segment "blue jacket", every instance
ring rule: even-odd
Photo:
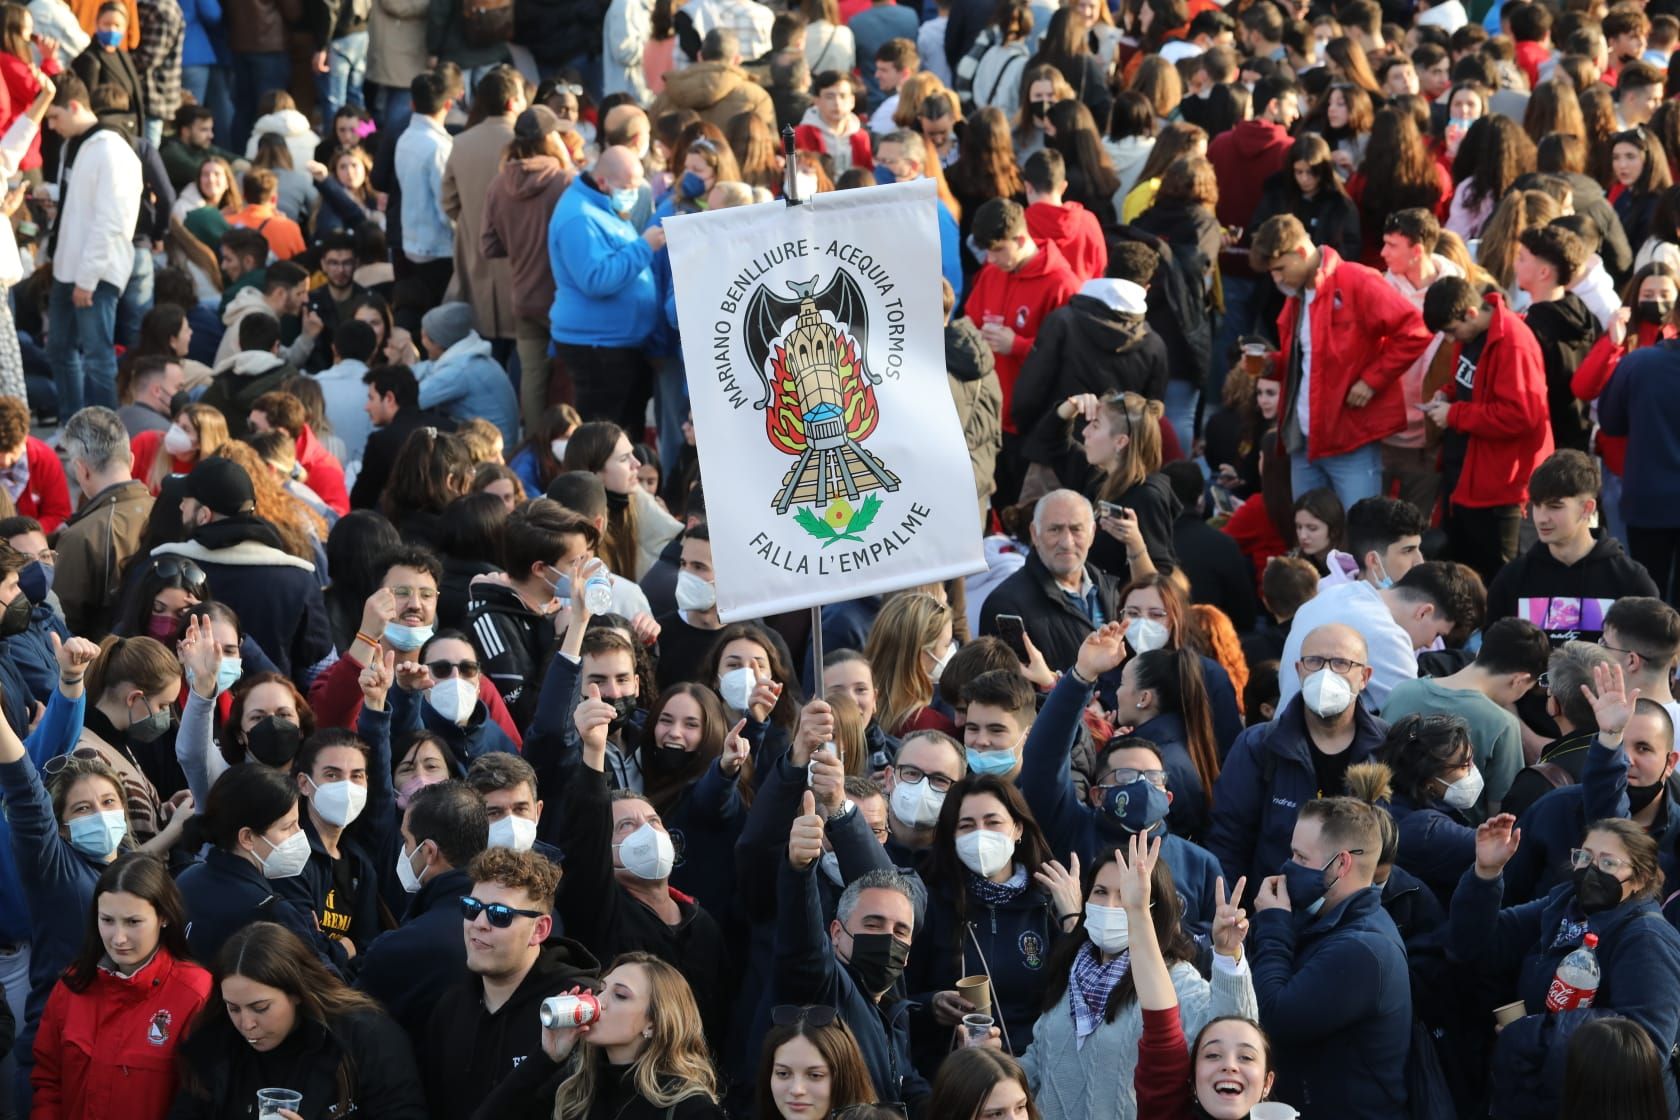
[[[727,926],[735,908],[736,885],[735,847],[747,814],[739,778],[728,778],[715,760],[662,816],[673,843],[677,857],[670,878],[672,888],[688,895]]]
[[[188,919],[186,934],[193,959],[211,969],[223,944],[234,934],[254,921],[274,921],[284,926],[315,948],[322,960],[340,969],[346,961],[344,950],[321,934],[308,907],[277,894],[272,883],[245,857],[212,847],[201,861],[183,870],[177,879]]]
[[[951,284],[953,292],[960,298],[963,291],[962,240],[958,222],[942,202],[936,207],[940,242],[942,277]]]
[[[25,741],[26,753],[38,770],[47,760],[71,752],[82,735],[85,696],[70,701],[55,690],[47,702],[46,712],[37,728]],[[30,940],[32,930],[29,905],[18,862],[3,855],[14,850],[6,813],[0,811],[0,942],[17,943]],[[0,786],[0,801],[4,800],[4,788]],[[6,1091],[4,1086],[0,1086],[0,1094]]]
[[[1260,910],[1252,920],[1250,961],[1261,1021],[1274,1046],[1278,1078],[1273,1097],[1298,1107],[1311,1120],[1388,1120],[1406,1115],[1407,1092],[1405,1074],[1412,1028],[1412,1001],[1406,954],[1399,933],[1383,906],[1379,890],[1365,889],[1310,918],[1282,909]]]
[[[1156,744],[1168,777],[1168,787],[1173,796],[1168,819],[1172,832],[1194,839],[1202,837],[1208,822],[1207,793],[1189,752],[1186,729],[1182,717],[1175,713],[1165,712],[1134,728],[1133,735]]]
[[[878,1003],[862,993],[847,967],[837,960],[827,929],[816,879],[820,875],[816,862],[802,871],[794,869],[784,857],[779,863],[778,910],[771,988],[773,1004],[818,1005],[833,1007],[853,1031],[881,1101],[909,1103],[912,1116],[917,1115],[932,1089],[911,1062],[909,1024],[910,1003],[891,991]]]
[[[1219,861],[1228,885],[1247,875],[1247,897],[1252,898],[1263,878],[1275,874],[1290,854],[1293,831],[1301,804],[1319,797],[1303,703],[1297,695],[1269,723],[1248,728],[1236,740],[1225,759],[1214,789],[1213,801],[1217,808],[1210,826],[1206,845]],[[1366,761],[1383,745],[1388,727],[1361,704],[1356,709],[1354,739],[1349,748],[1351,764]],[[1335,796],[1343,791],[1321,791]]]
[[[353,231],[369,218],[369,213],[332,174],[316,183],[322,204],[317,209],[313,234],[316,241],[321,240],[327,233],[342,229]]]
[[[1398,865],[1410,872],[1430,888],[1443,905],[1448,904],[1463,872],[1473,865],[1475,856],[1475,830],[1459,812],[1438,801],[1417,805],[1409,798],[1397,794],[1392,799],[1389,808],[1399,830]]]
[[[416,363],[414,372],[419,384],[419,403],[421,408],[438,410],[459,422],[482,417],[501,430],[505,446],[512,446],[518,442],[519,424],[518,400],[506,371],[492,356],[490,343],[472,331],[434,360]]]
[[[412,898],[401,925],[376,937],[359,960],[356,987],[378,1000],[417,1044],[424,1039],[425,1028],[437,997],[468,977],[460,898],[472,893],[472,880],[465,869],[451,869],[424,883]]]
[[[482,755],[496,751],[518,755],[518,748],[497,722],[488,718],[488,710],[482,700],[478,702],[466,725],[459,725],[440,716],[423,698],[422,694],[393,687],[389,695],[390,735],[400,738],[423,728],[440,736],[448,745],[453,758],[449,760],[452,767],[459,767],[461,777],[472,761]]]
[[[184,21],[181,67],[218,65],[219,60],[216,44],[216,33],[222,23],[223,13],[219,0],[181,0],[180,6]]]
[[[454,226],[441,203],[442,178],[454,141],[439,123],[416,112],[396,144],[394,155],[395,175],[402,185],[400,208],[402,229],[401,248],[410,259],[416,262],[451,258],[453,250]]]
[[[519,478],[525,490],[527,497],[543,497],[544,489],[540,479],[537,452],[529,446],[517,452],[508,462],[508,466]]]
[[[1670,340],[1639,348],[1622,359],[1598,400],[1598,420],[1606,435],[1627,436],[1627,464],[1623,476],[1621,512],[1629,525],[1645,528],[1680,527],[1680,503],[1674,502],[1669,480],[1680,475],[1680,396],[1671,388],[1680,374],[1680,342]]]
[[[608,197],[597,188],[591,176],[584,173],[562,195],[549,223],[548,245],[557,290],[550,317],[551,337],[559,343],[600,347],[631,347],[640,346],[657,325],[661,303],[652,265],[653,250],[630,223],[611,210]]]
[[[1531,1013],[1504,1028],[1497,1039],[1492,1070],[1494,1116],[1516,1120],[1550,1120],[1557,1116],[1568,1042],[1577,1027],[1593,1019],[1614,1015],[1629,1018],[1644,1027],[1661,1055],[1669,1115],[1675,1114],[1680,1096],[1667,1054],[1680,1039],[1680,935],[1661,915],[1654,900],[1629,900],[1607,911],[1584,917],[1575,906],[1573,885],[1561,885],[1541,899],[1502,909],[1503,879],[1481,880],[1472,868],[1464,873],[1453,898],[1448,922],[1454,954],[1478,967],[1483,981],[1498,984],[1496,1003],[1517,996]],[[1589,930],[1596,933],[1600,981],[1592,1007],[1551,1014],[1545,1008],[1547,992],[1559,964]]]
[[[1023,765],[1016,782],[1057,858],[1066,862],[1070,853],[1076,853],[1088,868],[1105,846],[1124,846],[1129,835],[1111,818],[1079,799],[1071,774],[1071,752],[1078,733],[1080,715],[1094,690],[1064,673],[1033,724],[1023,749]],[[1205,849],[1168,831],[1164,836],[1161,853],[1171,870],[1179,894],[1185,928],[1199,940],[1205,940],[1216,912],[1216,883],[1221,871],[1217,860]]]
[[[5,647],[14,665],[26,683],[30,696],[37,701],[45,703],[57,688],[59,673],[49,634],[57,634],[61,640],[66,640],[72,635],[60,617],[46,603],[32,606],[30,627],[22,633],[5,639]]]

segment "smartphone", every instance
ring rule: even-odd
[[[823,744],[817,748],[818,751],[827,752],[838,759],[839,756],[838,747],[836,743],[830,741]],[[814,771],[812,762],[808,760],[807,767],[807,786],[812,786],[812,778]]]
[[[1097,501],[1096,506],[1099,518],[1108,517],[1123,521],[1132,518],[1134,515],[1130,509],[1117,504],[1103,501]]]
[[[1024,621],[1021,616],[1001,614],[997,616],[998,636],[1013,651],[1020,662],[1024,665],[1030,661],[1026,646]]]

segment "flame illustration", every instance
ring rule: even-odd
[[[780,451],[791,456],[801,455],[807,448],[806,424],[794,378],[785,368],[785,346],[778,342],[771,361],[771,376],[775,394],[771,406],[765,411],[767,436],[771,444]],[[854,341],[849,334],[839,333],[841,356],[838,368],[846,435],[854,440],[864,440],[874,431],[879,418],[873,387],[860,373]]]

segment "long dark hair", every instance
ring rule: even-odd
[[[186,937],[187,922],[184,903],[177,887],[162,861],[149,854],[130,852],[120,856],[103,870],[96,884],[88,914],[82,948],[62,977],[64,985],[73,992],[84,992],[92,982],[105,955],[104,943],[99,930],[98,899],[107,893],[126,893],[144,900],[154,908],[160,921],[159,947],[177,960],[191,960]]]
[[[971,892],[968,886],[970,872],[956,855],[956,830],[963,803],[967,796],[988,795],[1000,800],[1011,817],[1023,830],[1015,849],[1015,862],[1026,867],[1029,889],[1033,888],[1033,877],[1053,856],[1050,847],[1023,796],[1013,781],[994,775],[970,775],[951,786],[946,795],[936,824],[929,865],[931,883],[943,885],[956,917],[954,929],[963,930]],[[963,940],[960,936],[954,949],[959,968],[963,955]]]
[[[1027,1120],[1041,1120],[1041,1114],[1034,1099],[1025,1073],[1019,1062],[1008,1054],[983,1048],[964,1048],[954,1052],[942,1062],[935,1077],[927,1115],[947,1120],[975,1120],[996,1085],[1008,1081],[1016,1082],[1026,1094]]]
[[[772,1026],[764,1037],[757,1081],[757,1116],[768,1120],[779,1115],[771,1095],[776,1051],[794,1038],[804,1038],[818,1051],[827,1067],[830,1092],[828,1115],[832,1117],[852,1105],[872,1102],[877,1095],[869,1072],[855,1037],[844,1020],[839,1019],[817,1026],[802,1016],[793,1023]]]
[[[1536,169],[1537,155],[1535,144],[1515,121],[1501,115],[1480,117],[1472,128],[1479,131],[1478,141],[1469,156],[1468,173],[1470,184],[1466,191],[1465,202],[1471,206],[1480,206],[1485,199],[1501,199],[1519,177]],[[1464,148],[1471,138],[1467,132],[1465,144],[1461,144],[1460,159],[1465,156]],[[1454,178],[1459,178],[1459,162],[1455,159]]]
[[[719,631],[705,658],[703,681],[715,681],[720,675],[720,667],[725,648],[734,641],[744,639],[753,641],[764,649],[772,678],[782,685],[782,693],[770,714],[769,722],[792,731],[802,704],[799,680],[781,655],[780,648],[761,624],[753,622],[739,622],[727,625]]]
[[[1178,962],[1194,962],[1197,958],[1196,946],[1183,930],[1180,899],[1171,871],[1165,860],[1157,859],[1151,871],[1151,919],[1162,954],[1168,966]],[[1060,938],[1050,956],[1045,974],[1046,982],[1041,1010],[1047,1013],[1055,1009],[1066,992],[1073,961],[1088,938],[1083,910],[1081,906],[1077,924]],[[1135,981],[1129,968],[1110,994],[1104,1012],[1104,1021],[1111,1023],[1135,994]],[[1090,897],[1097,874],[1103,866],[1115,861],[1119,847],[1108,846],[1099,852],[1098,857],[1081,870],[1081,899]]]
[[[1055,135],[1047,137],[1046,144],[1063,156],[1071,184],[1078,177],[1082,177],[1085,190],[1092,202],[1109,200],[1118,189],[1120,181],[1111,161],[1101,144],[1101,136],[1090,110],[1081,101],[1065,100],[1054,104],[1049,111],[1047,121],[1055,130]],[[1065,8],[1058,11],[1058,15],[1073,10]]]
[[[1185,644],[1176,649],[1159,649],[1139,654],[1135,660],[1134,683],[1137,688],[1150,690],[1156,693],[1160,710],[1180,715],[1185,726],[1188,752],[1210,802],[1220,769],[1218,751],[1211,714],[1211,705],[1203,673],[1201,657]]]
[[[1362,225],[1379,230],[1385,216],[1399,210],[1416,207],[1434,211],[1440,206],[1442,192],[1437,164],[1411,115],[1390,106],[1376,112],[1364,166],[1366,186],[1360,202]]]
[[[207,842],[228,853],[237,853],[239,833],[246,828],[257,834],[264,833],[299,803],[300,796],[293,777],[265,765],[240,764],[229,767],[211,787],[205,805],[189,823],[188,848]]]
[[[987,199],[995,197],[1014,197],[1023,193],[1024,188],[1015,157],[1009,124],[1003,112],[995,107],[987,107],[979,111],[965,123],[957,160],[946,174],[948,182],[953,189],[972,199]]]
[[[465,443],[459,436],[430,427],[421,427],[411,432],[402,444],[393,463],[389,479],[381,497],[381,510],[394,522],[411,513],[442,513],[453,499],[466,491],[474,466]]]
[[[633,499],[615,507],[610,500],[606,526],[597,551],[611,571],[627,579],[636,579],[638,550],[636,509]],[[570,434],[562,466],[563,471],[586,471],[599,474],[613,453],[620,438],[628,438],[623,429],[611,421],[590,421],[580,425]],[[672,165],[680,169],[681,162]]]
[[[1568,1046],[1560,1115],[1575,1120],[1662,1120],[1669,1115],[1664,1086],[1663,1057],[1644,1027],[1624,1017],[1606,1017],[1585,1023],[1572,1034]]]
[[[680,798],[705,772],[720,755],[730,726],[720,700],[711,688],[692,680],[669,686],[648,710],[641,734],[640,757],[647,777],[645,793],[650,804],[663,816],[672,812]],[[699,745],[678,764],[661,765],[657,762],[670,752],[659,746],[657,724],[666,706],[679,694],[690,698],[700,707],[701,733]]]

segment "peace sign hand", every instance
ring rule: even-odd
[[[1216,911],[1211,933],[1212,942],[1216,953],[1239,961],[1249,924],[1246,913],[1238,904],[1246,886],[1246,876],[1239,879],[1230,895],[1226,894],[1224,881],[1222,877],[1216,879]]]

